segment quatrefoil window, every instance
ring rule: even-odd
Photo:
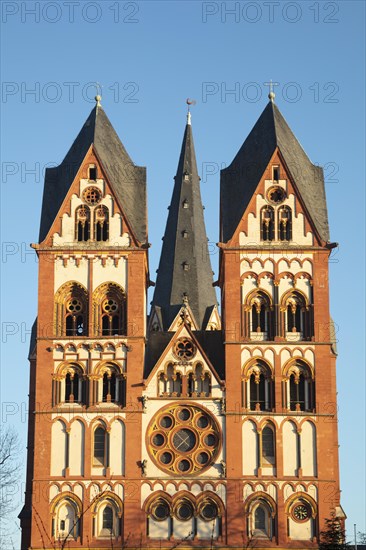
[[[180,359],[186,360],[190,359],[194,357],[196,353],[196,348],[192,342],[192,341],[187,338],[181,338],[175,344],[173,352],[176,357]]]

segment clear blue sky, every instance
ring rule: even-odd
[[[101,82],[104,108],[134,161],[148,168],[150,256],[151,278],[155,275],[185,121],[185,98],[197,99],[193,112],[193,127],[200,170],[208,236],[212,244],[218,241],[219,169],[230,162],[266,104],[268,90],[262,84],[272,78],[277,83],[276,102],[312,161],[326,167],[326,186],[332,240],[341,243],[331,267],[331,309],[338,328],[338,387],[342,504],[348,516],[347,526],[351,537],[354,523],[365,532],[364,477],[365,414],[364,333],[364,247],[365,55],[365,3],[361,1],[333,2],[197,2],[120,2],[106,0],[102,2],[14,2],[2,0],[2,12],[2,342],[2,420],[16,425],[25,447],[29,366],[27,360],[30,328],[36,314],[37,263],[27,244],[37,241],[43,183],[42,171],[45,165],[61,161],[92,108],[95,91],[90,82]],[[213,269],[217,272],[217,253],[212,254]]]

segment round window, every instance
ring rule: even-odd
[[[201,517],[206,521],[211,521],[217,517],[218,513],[217,505],[213,502],[207,502],[209,503],[205,503],[201,509]]]
[[[202,471],[212,465],[217,458],[220,450],[221,432],[216,420],[208,411],[198,404],[179,404],[175,403],[164,407],[153,417],[148,426],[146,436],[146,444],[150,457],[157,467],[170,474],[189,475]]]
[[[102,195],[101,190],[96,187],[90,186],[85,189],[83,195],[83,199],[88,205],[93,206],[97,204],[101,201]]]
[[[158,521],[163,521],[169,517],[169,507],[167,503],[163,502],[158,502],[154,508],[153,510],[153,514],[154,518]]]
[[[193,514],[193,509],[192,505],[188,502],[184,502],[179,504],[177,508],[176,513],[177,518],[183,521],[186,521],[192,518]]]
[[[283,202],[286,198],[286,192],[282,187],[276,186],[274,186],[269,189],[267,193],[267,197],[270,202],[274,204],[279,204]]]
[[[71,313],[76,314],[80,313],[83,309],[82,303],[79,299],[73,298],[67,302],[66,307],[67,311]]]

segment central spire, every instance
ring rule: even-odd
[[[163,330],[167,331],[183,305],[189,305],[199,329],[206,329],[208,318],[213,308],[217,304],[215,292],[213,286],[213,275],[208,247],[208,242],[205,227],[200,189],[200,179],[198,175],[191,123],[191,115],[188,109],[187,119],[169,212],[164,237],[155,290],[152,305],[152,314],[154,309],[159,312]]]

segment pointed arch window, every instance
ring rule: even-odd
[[[108,241],[109,237],[109,212],[107,206],[101,205],[95,209],[94,214],[94,232],[95,240],[98,242],[104,241]]]
[[[126,319],[126,313],[127,309],[126,296],[124,290],[118,285],[114,283],[107,283],[95,290],[93,299],[94,307],[95,333],[104,336],[125,335],[127,326]]]
[[[76,208],[76,228],[75,233],[76,231],[75,239],[79,242],[84,242],[89,241],[90,237],[90,211],[89,206],[83,205]]]
[[[112,538],[116,539],[120,536],[121,530],[122,503],[116,495],[110,496],[108,495],[103,499],[97,497],[94,510],[93,529],[94,536],[99,539],[108,539],[110,542]]]
[[[66,497],[57,504],[52,522],[52,535],[55,539],[67,541],[77,540],[80,529],[80,512],[79,507],[75,501],[68,497]]]
[[[61,336],[87,336],[87,330],[88,296],[86,289],[77,283],[69,282],[62,286],[57,292],[55,296],[55,305],[56,335]]]
[[[275,533],[275,512],[274,508],[275,504],[272,505],[266,498],[256,498],[249,504],[248,523],[248,536],[251,538],[272,539]]]
[[[286,206],[283,206],[278,209],[278,241],[290,241],[292,238],[292,212],[290,207]]]
[[[275,223],[274,209],[270,206],[266,206],[261,209],[261,241],[273,241],[275,236],[275,230],[274,221]]]

